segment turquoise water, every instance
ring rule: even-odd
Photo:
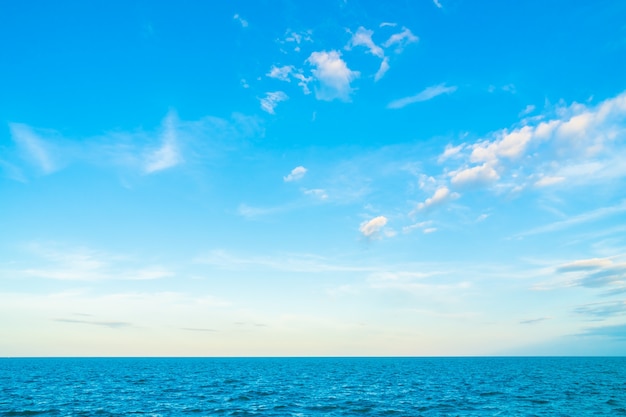
[[[626,415],[626,358],[497,358],[98,358],[0,359],[0,416],[252,416],[573,416]]]

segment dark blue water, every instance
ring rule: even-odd
[[[237,358],[56,358],[52,359],[0,359],[0,416],[251,416],[579,416],[611,416],[626,415],[626,358]]]

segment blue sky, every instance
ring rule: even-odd
[[[3,57],[0,67],[0,307],[0,356],[97,356],[452,355],[614,355],[626,351],[626,4],[618,1],[484,2],[433,0],[389,2],[338,0],[307,4],[291,1],[167,2],[14,2],[1,6],[0,35]]]

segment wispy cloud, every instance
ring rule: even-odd
[[[434,5],[438,8],[440,9],[444,8],[443,7],[440,1],[438,0],[433,0]]]
[[[551,317],[538,317],[540,318],[529,319],[520,321],[519,324],[536,324],[551,319]]]
[[[301,166],[297,166],[286,176],[282,177],[285,182],[290,182],[297,181],[303,178],[308,170],[305,167]]]
[[[593,258],[574,261],[561,265],[556,268],[556,272],[570,277],[569,285],[591,288],[607,288],[610,290],[622,290],[626,289],[626,262],[616,262],[614,258]]]
[[[240,25],[245,28],[248,27],[249,24],[247,20],[243,19],[239,14],[235,14],[233,17],[234,20],[238,22],[239,22]]]
[[[54,319],[54,321],[58,322],[76,324],[84,324],[102,327],[106,327],[115,329],[127,327],[135,327],[131,323],[127,322],[115,321],[102,321],[84,320],[68,319],[60,318],[58,319]]]
[[[380,66],[378,70],[375,75],[374,79],[376,82],[383,78],[383,77],[389,69],[390,68],[389,64],[389,60],[386,56],[381,62]]]
[[[290,65],[286,65],[281,67],[273,66],[270,70],[270,72],[266,74],[267,77],[274,78],[286,82],[290,82],[290,74],[294,71],[294,67]]]
[[[29,263],[28,267],[13,271],[15,275],[27,278],[32,277],[45,279],[79,281],[128,280],[150,280],[166,278],[173,275],[171,271],[159,265],[142,265],[130,257],[99,251],[84,247],[74,247],[52,243],[32,243],[25,248],[34,257]]]
[[[444,94],[451,94],[457,90],[457,86],[448,86],[447,87],[445,83],[433,86],[427,88],[421,92],[413,96],[407,97],[401,99],[395,100],[388,104],[387,108],[392,109],[399,109],[411,104],[419,102],[427,101]]]
[[[356,272],[373,271],[371,267],[351,265],[346,265],[335,263],[324,257],[308,254],[278,254],[274,256],[257,256],[259,255],[245,256],[238,255],[222,250],[214,250],[195,259],[197,263],[210,265],[221,269],[232,270],[257,270],[262,269],[289,272]]]
[[[33,129],[27,125],[15,123],[10,123],[9,126],[12,138],[27,159],[31,161],[45,174],[50,174],[58,169],[50,153],[49,146],[41,136]]]
[[[174,113],[170,113],[166,118],[164,122],[162,138],[162,142],[160,147],[152,151],[147,155],[144,168],[144,172],[149,174],[171,168],[183,162],[183,158],[179,151],[176,128],[177,118]]]
[[[519,234],[515,237],[522,237],[539,234],[553,232],[561,230],[585,223],[594,221],[617,214],[621,213],[626,211],[626,200],[617,205],[600,208],[573,216],[566,219],[535,228]]]
[[[316,98],[320,100],[331,101],[337,99],[345,101],[349,101],[353,90],[350,83],[360,76],[359,72],[350,70],[338,51],[332,50],[329,52],[325,51],[313,52],[306,61],[315,68],[311,72],[314,77],[319,83],[315,90]]]
[[[575,308],[574,312],[578,314],[589,316],[599,319],[604,319],[619,315],[626,315],[626,300],[613,301],[587,304]]]
[[[365,28],[361,26],[357,30],[352,36],[346,48],[349,50],[354,47],[361,46],[367,48],[368,52],[373,55],[382,59],[384,56],[384,52],[382,48],[374,43],[372,39],[373,31]]]
[[[404,27],[402,31],[393,35],[382,45],[386,48],[396,45],[396,53],[400,53],[407,44],[418,42],[419,38],[412,33],[408,28]]]
[[[265,97],[260,99],[261,109],[271,114],[275,114],[275,108],[277,107],[278,103],[282,101],[286,101],[289,97],[284,92],[280,91],[274,92],[267,92]]]

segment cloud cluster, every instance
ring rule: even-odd
[[[516,175],[506,178],[513,187],[547,187],[615,178],[626,176],[626,166],[617,162],[625,155],[615,147],[618,141],[626,136],[626,92],[590,107],[577,103],[567,106],[561,104],[550,110],[552,115],[542,115],[521,121],[521,126],[496,131],[487,138],[453,147],[449,146],[439,160],[444,162],[454,154],[455,159],[464,160],[464,165],[448,171],[451,183],[459,188],[469,185],[491,185],[504,178],[508,172]],[[527,170],[533,168],[532,172],[523,176],[517,175],[518,167],[523,163]]]
[[[315,83],[315,99],[326,101],[339,100],[349,102],[354,89],[351,83],[361,76],[360,71],[351,69],[337,49],[312,51],[305,62],[310,66],[310,71],[291,65],[272,65],[266,77],[289,83],[293,79],[297,80],[304,94],[310,94],[311,90],[308,85]],[[365,52],[381,60],[380,64],[374,76],[374,81],[381,80],[390,68],[390,60],[384,49],[394,47],[396,53],[401,53],[405,46],[418,41],[417,37],[407,28],[403,26],[402,31],[392,34],[383,44],[377,44],[373,39],[374,31],[361,26],[352,35],[344,49],[350,51],[356,48],[365,48]],[[311,33],[287,31],[286,37],[278,42],[282,44],[291,43],[296,43],[295,52],[301,52],[300,46],[304,41],[312,42]],[[381,24],[381,28],[388,27],[396,27],[393,23]],[[266,110],[273,107],[269,106],[262,109]]]

